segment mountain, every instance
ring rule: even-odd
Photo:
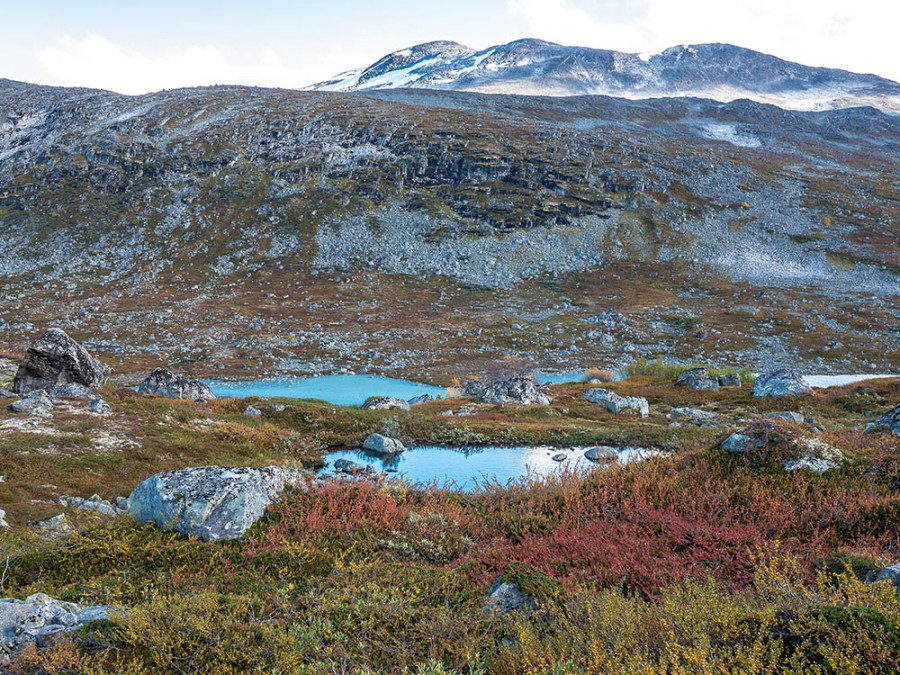
[[[149,369],[162,362],[198,375],[240,378],[281,373],[329,372],[343,366],[422,378],[464,375],[511,351],[533,359],[545,368],[569,370],[661,355],[759,367],[788,363],[816,371],[900,368],[898,239],[900,235],[900,118],[867,108],[821,112],[794,112],[745,100],[728,103],[679,98],[636,101],[598,96],[545,98],[415,89],[338,93],[220,87],[168,91],[133,97],[95,90],[52,88],[0,80],[0,332],[0,351],[19,352],[41,329],[54,324],[77,336],[121,371]]]
[[[725,44],[680,45],[653,55],[564,46],[539,40],[526,39],[477,51],[452,42],[432,42],[395,52],[366,67],[309,87],[325,91],[354,91],[396,88],[417,88],[544,96],[608,95],[634,99],[690,96],[728,102],[742,98],[799,110],[830,109],[868,105],[889,112],[900,112],[900,84],[874,75],[862,75],[835,69],[808,67],[751,50]]]

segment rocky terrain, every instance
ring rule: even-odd
[[[566,46],[535,39],[523,39],[477,51],[454,42],[442,41],[430,42],[393,52],[368,67],[345,73],[309,88],[326,91],[358,91],[405,88],[548,96],[605,95],[636,99],[667,97],[697,97],[729,102],[744,98],[788,109],[815,110],[870,106],[889,112],[900,112],[900,84],[880,77],[832,69],[805,66],[752,50],[726,44],[677,45],[656,54],[625,53],[609,50]]]
[[[191,376],[247,377],[367,369],[448,383],[451,376],[477,372],[486,361],[516,351],[547,369],[615,368],[637,357],[743,363],[759,369],[792,365],[808,372],[895,371],[900,363],[897,323],[898,149],[900,121],[868,108],[816,113],[791,112],[746,101],[724,104],[692,99],[640,101],[595,97],[555,99],[416,90],[345,94],[221,87],[126,97],[102,91],[48,88],[0,80],[0,349],[19,356],[32,335],[54,324],[83,340],[132,384],[163,362]]]

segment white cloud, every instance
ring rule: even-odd
[[[34,53],[38,68],[34,79],[42,83],[66,86],[81,86],[108,89],[127,94],[138,94],[172,88],[218,84],[239,84],[296,88],[316,81],[324,71],[330,73],[335,63],[300,59],[303,65],[289,65],[271,48],[238,60],[230,50],[214,45],[197,45],[173,48],[151,53],[127,47],[111,41],[100,35],[92,34],[82,38],[68,36],[60,37],[52,45],[37,49]],[[366,58],[352,50],[341,49],[341,59]],[[323,60],[336,56],[331,50],[320,55]]]
[[[895,33],[900,21],[900,3],[879,0],[813,0],[624,0],[633,11],[631,20],[624,23],[611,12],[603,12],[604,2],[587,3],[576,0],[507,0],[507,9],[526,23],[535,37],[562,43],[635,52],[656,51],[679,44],[711,42],[724,42],[759,50],[806,64],[841,68],[862,72],[873,72],[900,81],[900,62]],[[622,1],[613,4],[620,9]]]

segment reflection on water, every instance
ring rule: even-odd
[[[330,453],[324,457],[327,465],[322,474],[333,473],[334,462],[342,458],[364,466],[370,466],[375,472],[390,471],[415,483],[430,484],[462,490],[471,490],[478,484],[494,482],[504,485],[513,480],[529,477],[540,477],[567,470],[586,471],[599,465],[585,458],[584,454],[590,447],[558,449],[545,446],[527,447],[454,447],[425,446],[409,448],[405,453],[392,456],[379,456],[360,450],[347,450]],[[636,461],[661,453],[652,449],[628,447],[618,449],[618,460],[621,464]],[[565,455],[561,462],[552,458],[558,455]]]
[[[895,377],[900,377],[900,375],[884,374],[845,374],[843,375],[804,375],[804,379],[812,386],[817,387],[825,387],[840,386],[870,379],[875,379]]]

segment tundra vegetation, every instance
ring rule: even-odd
[[[583,399],[587,383],[553,385],[551,406],[486,405],[463,398],[429,401],[405,410],[369,410],[298,399],[170,400],[109,387],[103,392],[112,412],[95,416],[73,401],[38,419],[0,412],[0,502],[12,527],[2,532],[2,596],[22,598],[37,592],[86,605],[107,605],[122,611],[40,647],[30,646],[14,655],[10,672],[45,673],[701,673],[734,672],[893,673],[900,669],[900,600],[891,580],[874,581],[882,570],[900,561],[900,438],[889,430],[865,430],[866,423],[900,403],[900,379],[873,380],[796,397],[752,398],[749,386],[707,392],[674,385],[673,373],[653,372],[602,385],[622,396],[645,396],[651,405],[649,418],[614,413]],[[368,434],[387,430],[410,446],[467,436],[485,444],[638,445],[663,449],[667,454],[625,466],[601,465],[585,474],[564,473],[502,486],[488,481],[465,493],[383,477],[314,481],[308,489],[289,489],[240,540],[204,543],[125,517],[107,517],[63,507],[52,500],[63,494],[115,498],[157,471],[212,463],[316,469],[326,449],[358,446]],[[843,453],[841,465],[823,473],[784,470],[799,437],[815,437]],[[506,613],[484,608],[490,589],[499,577],[534,600],[534,609]],[[725,452],[719,444],[735,430],[762,441],[745,452]],[[53,537],[34,526],[64,512],[72,531]],[[714,420],[670,420],[671,408],[686,406],[715,413]],[[764,417],[786,410],[798,412],[817,426]],[[441,415],[462,405],[473,406],[466,417]],[[263,413],[256,418],[243,413],[249,404]]]

